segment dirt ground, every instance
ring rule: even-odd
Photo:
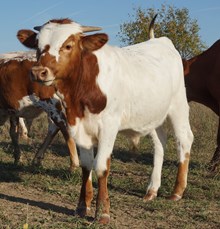
[[[177,171],[177,159],[175,151],[175,142],[173,137],[168,135],[167,151],[165,155],[162,176],[162,183],[156,200],[146,203],[142,201],[150,177],[153,161],[152,144],[147,137],[142,140],[136,153],[131,151],[126,138],[117,138],[113,154],[111,169],[108,184],[111,207],[110,211],[111,221],[109,225],[103,226],[94,221],[95,207],[95,196],[93,201],[90,215],[83,219],[78,217],[75,213],[80,191],[81,181],[81,170],[77,169],[73,174],[68,173],[69,158],[64,141],[59,134],[47,151],[42,167],[35,170],[31,165],[31,161],[43,138],[45,131],[42,127],[43,123],[40,118],[33,130],[33,143],[20,142],[24,159],[23,164],[17,167],[13,165],[13,158],[7,129],[0,129],[0,229],[23,229],[23,225],[28,224],[28,229],[98,229],[102,228],[123,229],[220,229],[220,171],[211,175],[207,170],[207,164],[212,156],[215,148],[216,130],[219,120],[204,109],[192,111],[194,115],[191,120],[195,139],[191,155],[187,189],[182,200],[175,202],[169,201],[165,198],[172,192]],[[97,191],[97,181],[94,175],[94,197]]]
[[[30,228],[96,228],[103,228],[95,223],[94,222],[94,214],[95,204],[93,204],[93,210],[90,216],[83,220],[78,218],[75,214],[74,210],[75,210],[77,202],[72,202],[61,195],[47,192],[27,186],[26,187],[18,183],[12,183],[2,182],[0,185],[0,229],[7,228],[13,229],[20,228],[27,222],[31,227]],[[140,215],[144,208],[140,209],[138,205],[136,207],[131,203],[141,201],[141,198],[136,197],[130,198],[126,203],[127,195],[118,196],[112,199],[113,211],[111,215],[111,224],[106,228],[149,228],[145,225],[143,225],[143,220],[135,219],[134,214]],[[123,198],[125,199],[124,208],[120,202],[120,208],[117,209],[117,198],[121,202]],[[129,207],[128,204],[133,205]]]

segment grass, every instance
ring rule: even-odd
[[[147,203],[142,202],[151,173],[153,157],[152,142],[148,137],[142,139],[137,152],[131,152],[127,139],[119,135],[116,141],[112,159],[111,172],[108,182],[111,205],[111,224],[105,227],[97,224],[94,220],[95,201],[93,201],[91,215],[83,219],[76,216],[74,212],[79,196],[81,180],[81,172],[79,168],[72,174],[68,172],[69,160],[66,147],[61,135],[57,136],[54,142],[48,149],[41,168],[32,168],[31,161],[41,142],[46,132],[45,117],[41,117],[36,120],[32,129],[32,144],[21,141],[23,164],[14,167],[7,125],[0,128],[0,229],[22,229],[27,222],[29,229],[48,228],[66,229],[73,228],[90,228],[94,229],[107,228],[117,229],[130,228],[183,228],[187,229],[198,228],[220,228],[220,175],[218,171],[214,174],[210,174],[207,169],[207,165],[211,158],[215,149],[218,117],[205,107],[195,104],[191,104],[190,120],[195,139],[192,149],[187,188],[183,200],[176,202],[165,200],[172,190],[175,180],[177,169],[177,159],[173,134],[168,122],[164,125],[168,133],[168,142],[162,174],[162,183],[157,200]],[[94,176],[94,190],[96,195],[97,180]]]

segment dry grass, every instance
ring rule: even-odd
[[[218,119],[213,113],[203,106],[191,104],[191,123],[195,138],[191,158],[187,189],[183,199],[177,202],[171,202],[166,199],[173,187],[177,170],[175,143],[169,123],[165,123],[168,134],[168,144],[162,174],[162,184],[157,200],[147,203],[142,201],[152,168],[152,144],[149,138],[143,138],[137,152],[131,152],[127,140],[122,136],[118,136],[115,146],[109,180],[109,189],[111,204],[111,224],[105,228],[116,228],[120,229],[127,228],[183,228],[187,229],[197,228],[201,229],[212,228],[220,228],[220,218],[219,214],[220,202],[220,173],[210,174],[207,170],[207,165],[213,154],[215,147]],[[17,167],[13,166],[13,162],[8,132],[8,126],[1,127],[0,146],[0,228],[21,229],[26,222],[30,228],[55,228],[59,229],[76,228],[104,228],[96,223],[93,219],[94,215],[95,201],[93,202],[91,215],[84,219],[77,217],[74,213],[79,195],[81,179],[81,170],[77,170],[72,174],[68,173],[69,159],[66,147],[60,134],[49,148],[42,168],[35,169],[31,165],[31,160],[45,134],[45,119],[42,117],[34,123],[32,133],[33,143],[20,142],[23,153],[23,165]],[[97,181],[94,175],[94,189],[96,194]]]

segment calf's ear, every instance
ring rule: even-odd
[[[17,33],[17,37],[20,42],[26,47],[34,49],[38,49],[37,48],[38,43],[36,37],[37,35],[38,34],[31,30],[26,30],[22,29],[24,30],[19,30]]]
[[[108,40],[108,35],[104,33],[98,33],[96,34],[90,35],[83,37],[82,38],[82,45],[83,49],[85,49],[89,51],[94,51],[101,48]]]

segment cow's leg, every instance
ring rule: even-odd
[[[14,116],[11,116],[10,119],[10,135],[14,149],[14,153],[13,151],[14,157],[14,164],[16,165],[18,164],[20,160],[21,154],[20,148],[18,143],[19,135],[19,118]]]
[[[74,140],[70,136],[67,130],[66,123],[65,115],[58,109],[52,109],[54,110],[50,113],[51,112],[47,111],[49,117],[48,118],[48,122],[49,124],[47,137],[45,139],[42,145],[35,156],[33,162],[33,164],[38,165],[40,165],[44,156],[46,149],[58,132],[60,129],[62,133],[67,144],[70,156],[70,171],[72,171],[77,167],[79,166],[79,159],[78,157],[76,145]]]
[[[19,118],[20,130],[19,128],[20,132],[19,130],[20,134],[20,137],[26,140],[28,139],[28,130],[24,121],[24,118],[19,117],[21,118]]]
[[[98,192],[96,206],[96,217],[99,221],[100,223],[105,224],[109,223],[110,221],[110,202],[108,192],[107,183],[107,179],[109,175],[110,169],[110,165],[111,159],[109,158],[108,157],[106,165],[106,169],[102,174],[101,176],[99,173],[98,178]]]
[[[147,201],[154,199],[157,195],[158,190],[161,184],[161,174],[163,162],[164,152],[164,150],[166,142],[166,136],[162,129],[162,127],[161,127],[156,130],[152,131],[152,133],[150,134],[153,140],[154,146],[154,161],[153,170],[151,176],[150,182],[148,186],[146,194],[144,197],[144,202]]]
[[[50,119],[49,117],[48,119],[48,132],[46,138],[45,138],[43,143],[36,154],[35,155],[33,161],[32,160],[33,165],[35,165],[40,166],[42,163],[42,161],[44,157],[45,152],[48,146],[52,141],[58,132],[59,131],[59,127],[56,126]]]
[[[30,132],[32,124],[34,119],[25,119],[26,123],[25,121],[27,129],[27,138],[28,140],[30,136]]]
[[[98,179],[98,192],[96,204],[96,218],[100,223],[105,224],[109,223],[110,221],[110,202],[108,192],[107,183],[107,179],[109,175],[110,169],[110,164],[111,160],[110,159],[114,144],[118,130],[117,128],[117,124],[119,123],[117,119],[114,120],[110,120],[114,122],[109,121],[107,125],[102,125],[106,127],[107,128],[102,128],[99,134],[99,140],[97,153],[94,164],[94,168],[96,172]]]
[[[210,164],[210,168],[209,168],[211,172],[217,171],[216,170],[217,168],[220,164],[220,118],[219,120],[218,132],[217,137],[217,147],[211,160]]]
[[[80,196],[77,208],[77,214],[81,216],[82,217],[88,214],[90,210],[91,206],[91,202],[93,198],[93,194],[92,177],[92,169],[94,158],[93,149],[89,150],[88,150],[81,148],[80,151],[80,158],[82,169],[82,183]]]
[[[66,129],[61,129],[61,130],[63,134],[63,136],[66,136],[65,138],[66,142],[67,143],[70,156],[70,169],[69,167],[70,172],[74,171],[78,166],[79,168],[79,159],[78,157],[76,145],[74,139],[69,136],[69,134],[67,137],[66,134],[68,134]]]
[[[77,167],[79,167],[79,159],[78,157],[76,145],[74,140],[68,132],[67,129],[66,124],[66,120],[65,116],[62,112],[56,111],[57,112],[56,114],[54,110],[52,115],[51,113],[51,118],[54,122],[60,129],[65,140],[67,144],[70,156],[70,171],[72,171]]]
[[[26,119],[26,121],[25,123],[24,118],[19,117],[19,121],[20,129],[19,128],[20,137],[26,140],[29,140],[29,135],[28,137],[30,130],[31,126],[33,121],[33,119]]]
[[[185,189],[187,185],[187,180],[188,170],[190,155],[191,146],[193,141],[193,135],[190,127],[189,120],[189,108],[187,103],[183,99],[179,98],[179,101],[177,98],[176,103],[177,104],[173,104],[172,109],[169,114],[171,119],[176,137],[177,143],[177,147],[179,160],[178,171],[174,188],[172,195],[170,197],[171,200],[178,200],[182,198]]]

